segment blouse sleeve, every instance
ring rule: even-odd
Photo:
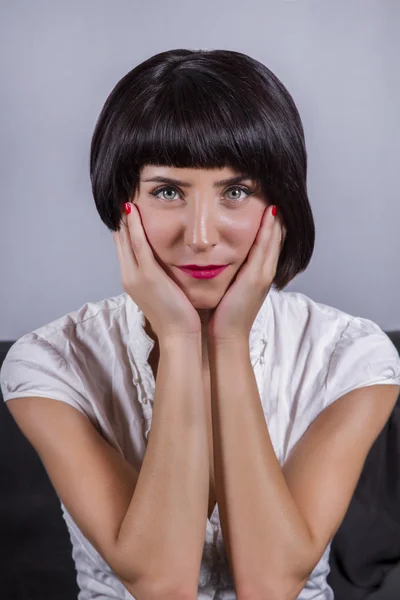
[[[50,343],[38,334],[32,332],[23,336],[12,345],[4,359],[0,373],[0,384],[4,401],[19,397],[39,396],[49,398],[67,403],[89,418],[91,412],[89,403],[81,379],[70,363],[66,361]]]
[[[325,396],[324,407],[328,406],[345,394],[357,388],[379,384],[389,384],[400,385],[400,358],[396,347],[386,333],[373,321],[359,317],[353,317],[346,325],[337,342],[330,360],[325,386]]]

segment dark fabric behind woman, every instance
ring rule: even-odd
[[[369,598],[370,594],[380,587],[388,574],[400,561],[400,396],[388,421],[369,452],[355,492],[345,517],[332,542],[330,558],[331,572],[327,580],[335,592],[335,600],[360,600]],[[400,587],[397,596],[400,598]]]

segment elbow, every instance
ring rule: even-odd
[[[301,580],[297,580],[286,587],[285,594],[286,595],[280,596],[286,600],[296,600],[304,588],[307,583],[309,576]]]
[[[237,600],[296,600],[308,581],[311,574],[309,574],[302,578],[290,578],[282,576],[277,582],[275,577],[273,582],[271,577],[268,582],[263,581],[261,585],[256,588],[253,586],[251,590],[245,591],[237,595]]]
[[[132,555],[135,556],[136,552],[132,552],[127,558],[122,552],[114,552],[111,560],[106,560],[121,582],[132,596],[138,600],[196,600],[197,594],[189,594],[182,584],[173,582],[169,576],[168,580],[159,573],[154,572],[149,573],[149,569],[144,569],[142,564],[138,564],[138,561],[132,560]]]
[[[142,578],[137,579],[135,582],[124,580],[120,578],[123,584],[132,596],[138,600],[197,600],[197,592],[194,594],[173,585],[167,585],[159,583],[152,578],[151,580]]]
[[[172,566],[162,565],[162,568],[156,568],[154,562],[149,566],[150,561],[146,559],[145,554],[131,547],[129,549],[125,546],[121,547],[121,540],[116,540],[120,542],[115,545],[112,560],[107,561],[117,576],[132,596],[138,600],[197,600],[198,578],[195,583],[193,576],[189,582],[187,574],[184,579],[182,573],[178,574],[177,568],[173,569]],[[175,576],[172,575],[174,570]]]
[[[303,551],[287,561],[283,569],[273,569],[273,572],[265,573],[265,578],[261,581],[247,586],[244,592],[237,596],[238,600],[296,600],[306,585],[318,561],[314,552],[308,546],[306,551]],[[308,556],[307,566],[304,565],[304,558]],[[295,563],[297,565],[297,569],[292,568]]]
[[[261,591],[248,594],[237,595],[237,600],[296,600],[306,584],[307,580],[297,584],[298,585],[285,586],[280,582],[279,586],[268,586],[268,588]]]

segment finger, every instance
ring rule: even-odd
[[[122,243],[121,234],[121,229],[113,232],[113,237],[118,259],[121,267],[122,267],[123,259]],[[121,226],[122,228],[122,223]]]
[[[269,275],[276,272],[276,270],[281,250],[281,242],[283,234],[283,227],[280,214],[272,215],[272,205],[268,206],[263,215],[263,219],[258,234],[256,248],[254,254],[254,273],[258,274],[263,273],[262,281],[267,281]]]
[[[279,246],[281,252],[284,245],[287,233],[287,230],[285,226],[283,225],[282,218],[280,218],[280,232],[281,230]]]
[[[276,245],[276,222],[279,221],[279,215],[273,216],[271,211],[273,206],[270,204],[264,212],[256,240],[257,252],[256,251],[257,256],[256,260],[261,262],[262,265],[265,261],[265,256],[266,252],[271,253],[268,249],[272,243],[272,244]]]
[[[127,215],[123,215],[121,219],[121,225],[118,231],[113,232],[113,236],[121,271],[121,279],[123,283],[128,282],[138,267],[138,263],[136,259],[134,251],[131,245]]]
[[[273,231],[273,235],[277,235],[274,239],[278,241],[278,245],[284,240],[285,232],[285,228],[283,222],[282,217],[279,211],[278,211],[275,217],[273,217],[273,225],[272,223]]]
[[[271,263],[271,253],[269,250],[272,235],[274,228],[273,226],[275,217],[271,214],[271,205],[264,210],[256,237],[250,250],[245,268],[248,275],[252,280],[257,280],[260,273],[264,270],[266,262]]]
[[[141,219],[140,211],[136,205],[130,202],[131,210],[130,215],[126,215],[128,227],[126,229],[127,237],[130,242],[129,246],[132,250],[135,258],[140,267],[142,264],[146,269],[150,269],[154,261],[153,252],[147,239]]]
[[[117,231],[113,232],[113,237],[116,249],[118,260],[120,267],[121,280],[123,280],[124,266],[123,267],[124,262],[121,245],[120,235],[120,231]]]
[[[275,220],[272,227],[271,238],[272,247],[270,250],[274,273],[276,270],[279,259],[284,243],[286,235],[286,229],[283,223],[282,218],[279,212],[274,218]]]

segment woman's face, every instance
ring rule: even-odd
[[[146,235],[158,263],[183,291],[199,314],[206,313],[217,306],[249,253],[260,226],[263,213],[269,202],[256,187],[256,183],[246,177],[235,183],[220,183],[220,181],[242,175],[230,168],[216,169],[173,168],[173,167],[147,165],[141,169],[139,187],[132,201],[138,206]],[[216,277],[209,279],[196,279],[177,268],[187,264],[210,265],[230,265]],[[171,178],[181,181],[175,184],[168,183],[164,178]]]

